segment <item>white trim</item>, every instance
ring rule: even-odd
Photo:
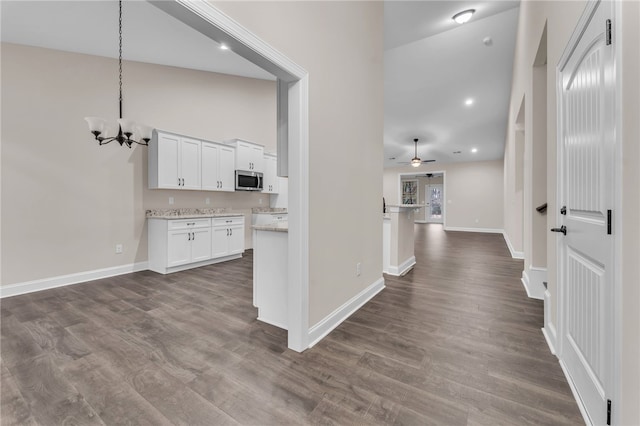
[[[148,261],[136,263],[70,274],[13,284],[0,287],[0,298],[4,298],[40,291],[71,285],[88,282],[100,279],[147,270],[148,270]]]
[[[523,270],[521,280],[529,298],[541,300],[545,299],[544,298],[545,288],[543,282],[546,281],[546,268],[529,267],[529,271]]]
[[[547,330],[548,327],[543,327],[541,330],[549,347],[550,351],[553,355],[556,355],[555,347],[556,337],[556,333],[555,328]]]
[[[157,268],[158,270],[146,268],[154,272],[159,273],[164,275],[196,268],[206,266],[237,259],[242,258],[244,254],[241,253],[222,257],[197,262],[189,263],[173,267]]]
[[[289,83],[288,127],[289,217],[289,259],[288,316],[289,325],[288,336],[288,348],[300,352],[308,347],[309,283],[309,178],[309,73],[301,67],[205,0],[179,0],[169,1],[149,0],[157,7],[208,37],[218,42],[225,42],[234,52],[274,75],[279,79]]]
[[[593,424],[590,420],[585,408],[583,402],[580,398],[574,383],[566,368],[564,362],[560,359],[559,363],[561,367],[565,377],[569,385],[575,400],[582,415],[586,426],[593,426]]]
[[[460,227],[450,227],[448,226],[443,228],[445,231],[464,232],[487,233],[503,234],[504,231],[502,229],[486,228],[482,228]]]
[[[509,250],[512,258],[517,259],[524,259],[524,253],[520,251],[515,251],[506,232],[507,231],[502,231],[503,236]]]
[[[339,325],[364,305],[376,295],[385,288],[384,279],[381,277],[376,281],[330,314],[318,323],[309,329],[309,333],[308,339],[310,343],[308,348],[312,347],[321,340]]]
[[[555,326],[551,320],[551,293],[547,288],[544,293],[544,326],[542,330],[548,345],[552,354],[558,356],[557,347],[557,331]]]
[[[384,273],[395,276],[402,276],[406,274],[416,264],[416,259],[414,255],[406,260],[401,264],[397,266],[389,265],[388,270]]]

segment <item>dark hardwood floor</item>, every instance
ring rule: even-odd
[[[256,311],[252,305],[252,257],[250,251],[240,260],[164,276],[148,271],[1,300],[1,408],[1,425],[114,424],[148,425],[295,424],[516,425],[539,424],[558,425],[582,423],[582,418],[555,357],[550,353],[539,328],[543,325],[543,302],[528,299],[520,281],[523,262],[511,259],[502,235],[446,232],[438,225],[416,225],[416,268],[402,278],[386,276],[386,289],[313,348],[300,355],[286,348],[286,332],[256,321]]]

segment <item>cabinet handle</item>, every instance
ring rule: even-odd
[[[188,241],[191,241],[191,234],[189,231],[188,236]]]
[[[226,235],[229,236],[229,229],[226,229],[227,232]]]
[[[182,186],[184,187],[185,184],[184,179],[183,177],[182,179]]]
[[[230,236],[232,236],[232,231],[234,230],[230,229]]]
[[[195,240],[195,233],[192,233],[192,240]]]

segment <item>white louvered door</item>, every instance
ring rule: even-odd
[[[561,256],[560,275],[561,351],[560,358],[573,382],[591,422],[599,425],[607,423],[607,403],[612,388],[613,336],[613,236],[608,234],[608,211],[613,208],[614,195],[613,162],[615,135],[614,104],[615,84],[614,47],[607,44],[607,20],[612,18],[612,5],[604,2],[597,5],[568,59],[560,69],[561,92],[558,100],[561,110],[560,134],[560,201],[566,208],[566,214],[560,216],[562,225],[566,226],[566,235],[557,232]]]

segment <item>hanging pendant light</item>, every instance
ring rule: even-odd
[[[418,138],[414,139],[415,148],[414,157],[411,161],[410,163],[412,167],[418,167],[422,164],[422,160],[417,156],[417,146]]]
[[[148,146],[150,140],[151,140],[153,128],[142,124],[137,124],[130,120],[123,119],[122,68],[122,0],[119,3],[119,109],[118,132],[116,136],[109,136],[112,130],[112,128],[107,121],[99,117],[85,117],[91,132],[100,145],[104,145],[116,140],[121,146],[124,145],[131,148],[134,143],[139,145]]]

